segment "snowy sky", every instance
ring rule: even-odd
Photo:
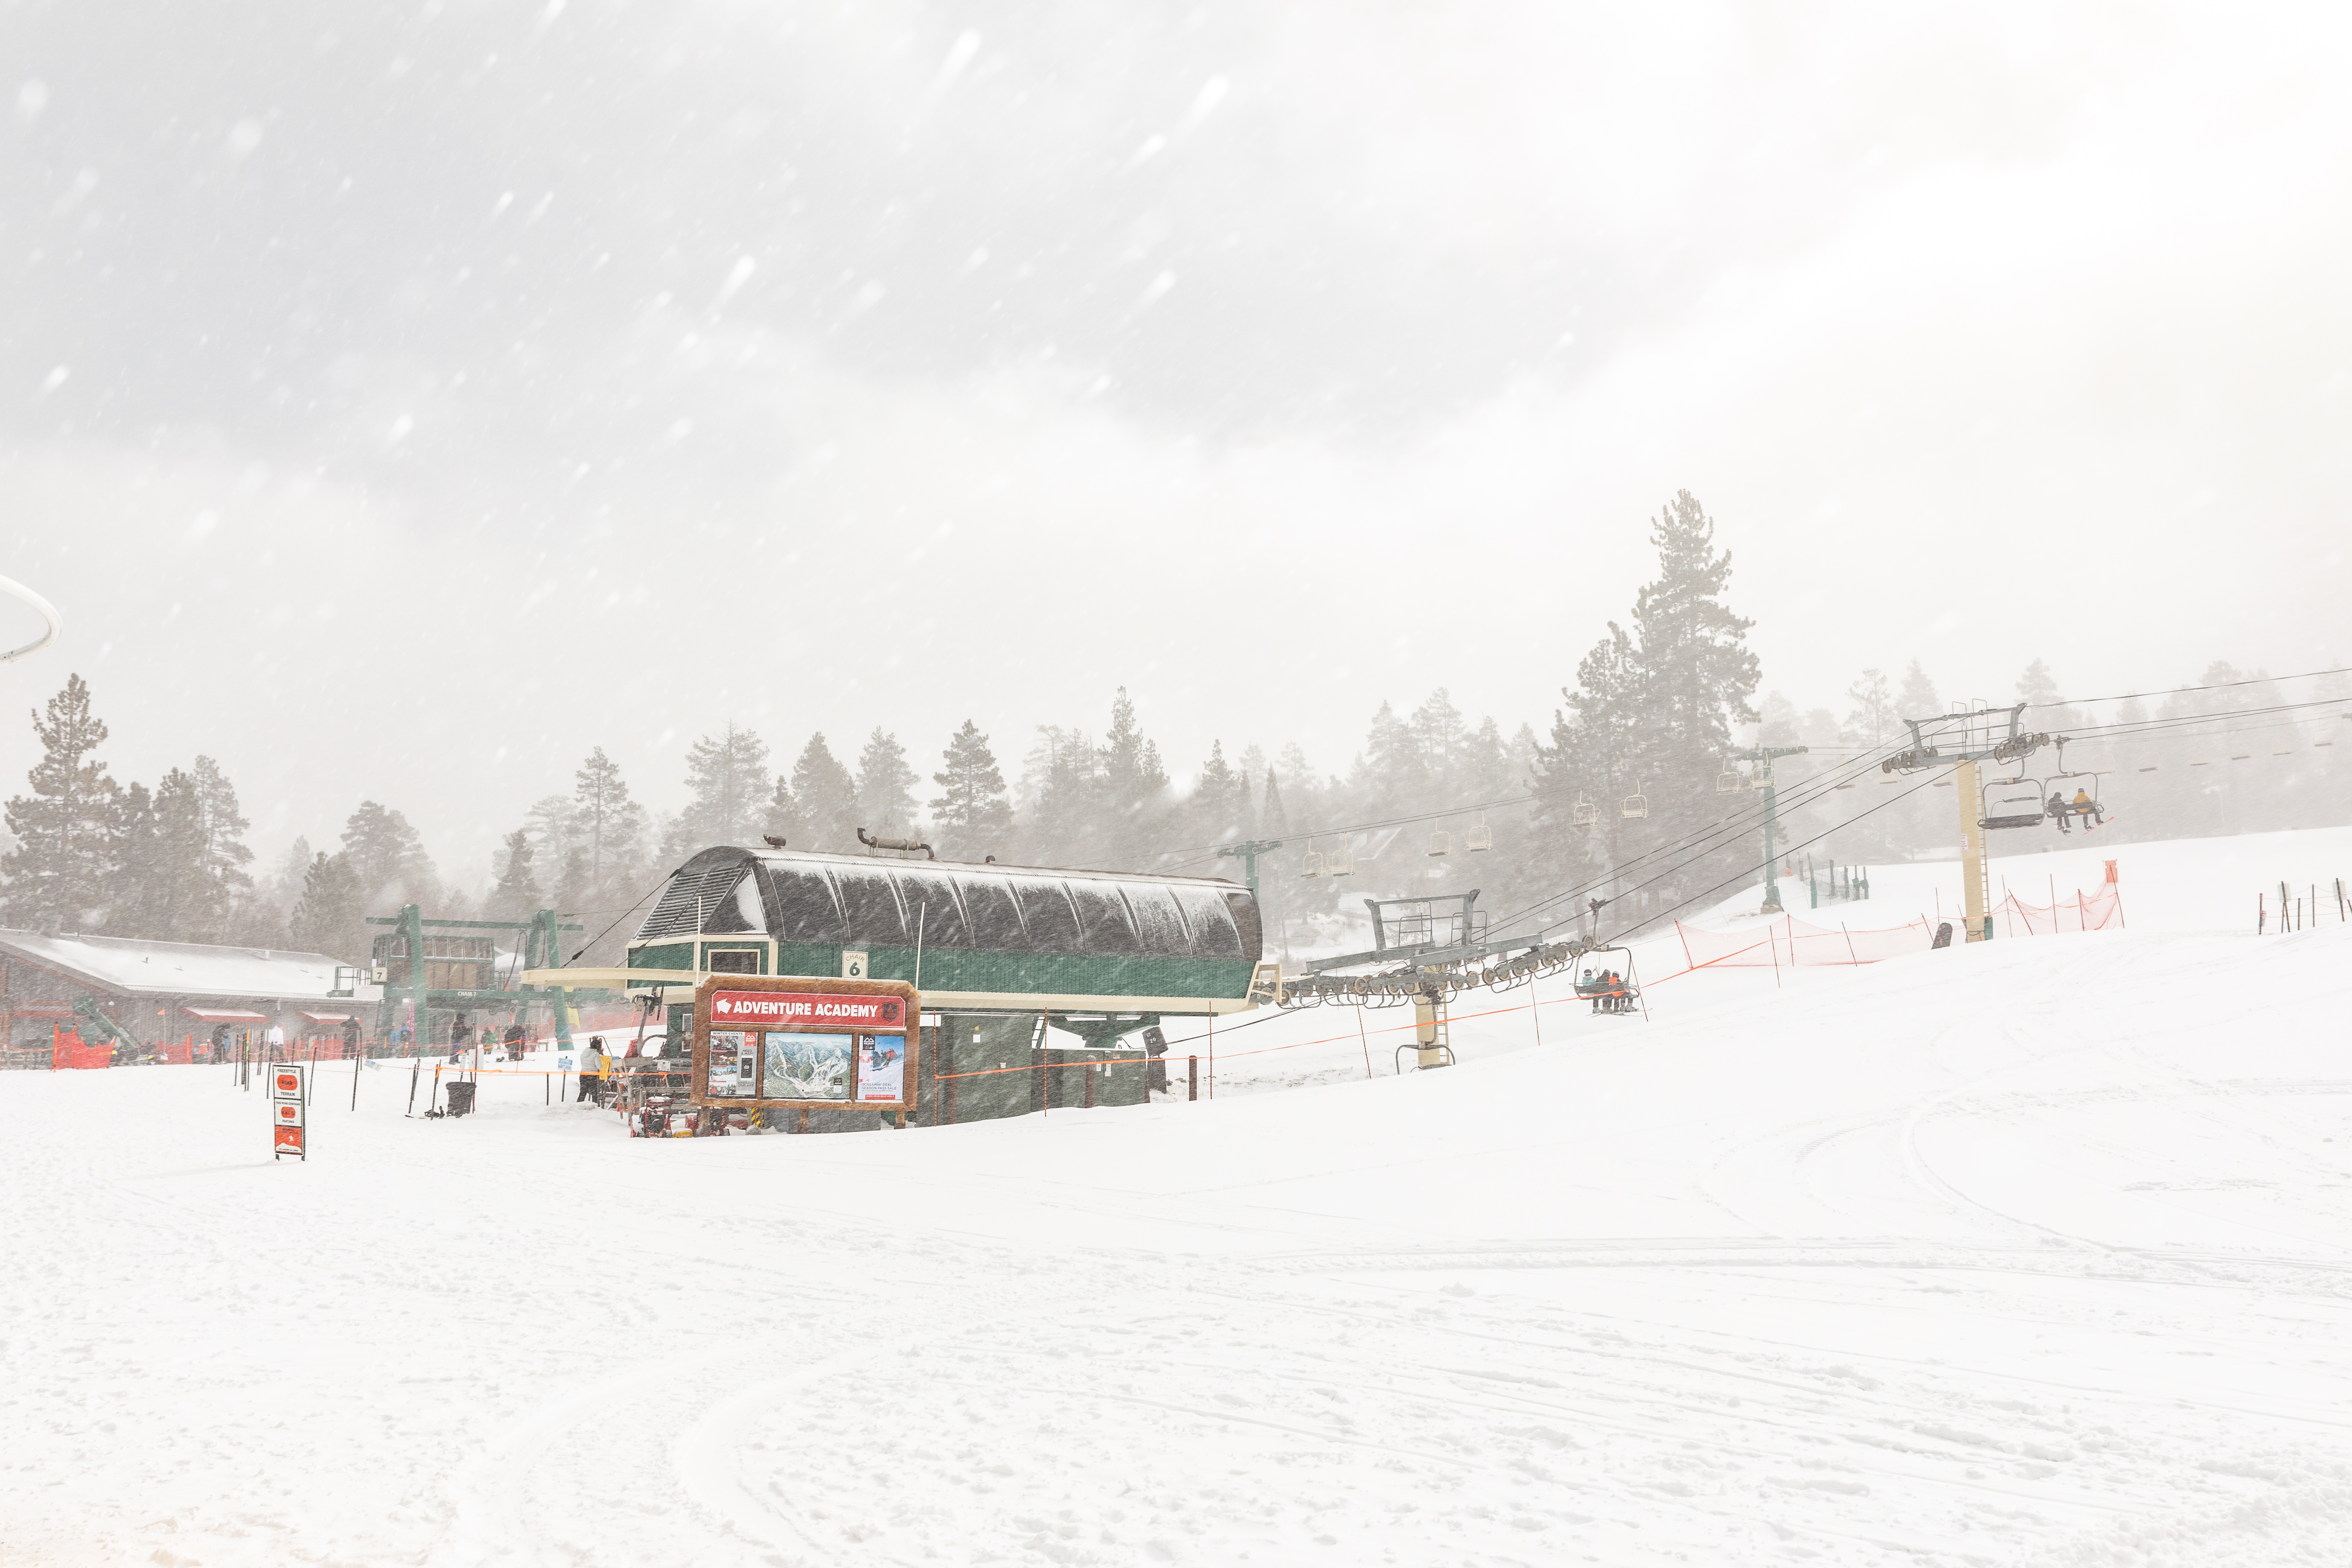
[[[0,4],[0,566],[65,609],[66,644],[0,672],[17,712],[79,670],[95,683],[118,778],[215,754],[243,788],[265,854],[302,832],[327,842],[362,795],[408,811],[446,870],[480,876],[496,837],[602,743],[656,807],[677,805],[684,747],[731,717],[789,757],[815,728],[846,752],[878,721],[925,764],[967,715],[1017,759],[1036,723],[1098,725],[1121,683],[1177,768],[1255,740],[1344,768],[1374,707],[1446,685],[1467,710],[1537,721],[1648,570],[1643,520],[1686,487],[1718,518],[1771,688],[1829,706],[1862,666],[1922,658],[1947,695],[2001,696],[2037,656],[2074,696],[2185,681],[2214,657],[2294,671],[2343,658],[2352,301],[2343,285],[2352,146],[2340,7],[965,5],[600,0]],[[0,723],[0,777],[20,779],[33,742]]]

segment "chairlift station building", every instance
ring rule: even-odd
[[[970,1120],[1081,1101],[1092,1064],[1097,1104],[1143,1101],[1143,1053],[1116,1042],[1168,1016],[1206,1016],[1247,1008],[1264,948],[1259,908],[1249,888],[1220,879],[719,847],[705,850],[677,870],[628,947],[625,970],[566,972],[576,984],[616,984],[667,1008],[672,1038],[687,1037],[694,986],[714,973],[908,981],[920,992],[926,1015],[917,1068],[919,1120]],[[1049,1046],[1046,1023],[1086,1040],[1084,1050]]]

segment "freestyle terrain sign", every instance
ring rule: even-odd
[[[903,1000],[897,995],[859,995],[817,993],[719,991],[711,997],[710,1016],[714,1026],[739,1027],[754,1026],[797,1028],[824,1026],[846,1028],[901,1028],[906,1016]]]

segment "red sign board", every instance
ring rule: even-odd
[[[792,1029],[904,1029],[906,1006],[900,997],[885,994],[846,994],[768,991],[744,992],[721,990],[711,996],[710,1019],[712,1027],[752,1027]]]
[[[304,1147],[304,1129],[299,1125],[281,1125],[274,1129],[273,1156],[291,1152],[307,1158]]]

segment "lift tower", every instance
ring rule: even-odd
[[[1955,767],[1962,840],[1966,942],[1973,942],[1992,938],[1983,834],[1986,826],[1979,767],[1983,762],[2015,763],[2052,741],[2050,734],[2020,731],[2025,701],[2001,710],[1984,707],[1922,719],[1905,719],[1913,741],[1911,748],[1882,763],[1883,773],[1907,773],[1932,768]]]
[[[1777,792],[1772,768],[1776,758],[1807,753],[1807,746],[1759,747],[1733,754],[1735,760],[1746,760],[1756,765],[1755,786],[1764,792],[1764,880],[1762,911],[1768,913],[1784,912],[1778,889],[1779,876],[1776,861]]]

